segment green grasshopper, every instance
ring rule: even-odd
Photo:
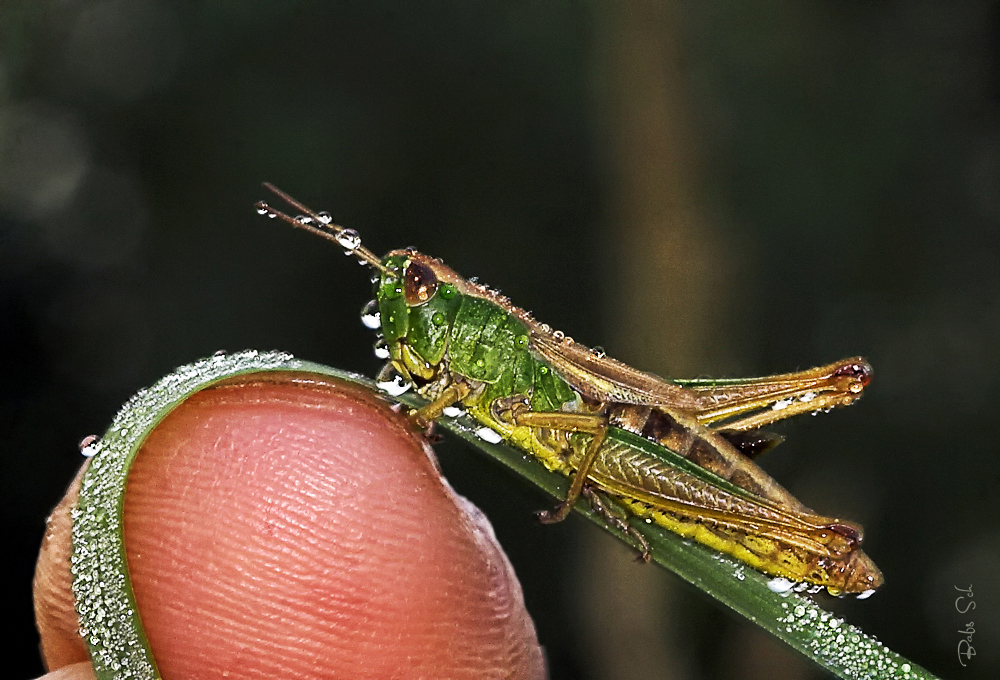
[[[538,513],[543,523],[562,521],[582,495],[606,522],[633,537],[647,560],[649,547],[641,533],[626,521],[622,509],[736,558],[771,576],[839,594],[868,595],[883,583],[881,572],[861,550],[862,528],[856,524],[815,514],[751,460],[781,439],[760,429],[795,414],[822,411],[856,402],[871,378],[871,367],[859,357],[796,373],[742,380],[667,380],[635,369],[587,347],[537,321],[497,292],[460,276],[440,261],[410,249],[394,250],[381,259],[363,246],[356,232],[334,224],[327,213],[315,213],[270,184],[264,186],[304,214],[293,218],[259,201],[258,212],[334,241],[374,271],[375,299],[362,311],[365,325],[382,331],[375,353],[388,360],[379,377],[379,385],[391,391],[412,388],[429,403],[409,413],[414,424],[425,429],[450,409],[460,408],[481,425],[480,436],[495,443],[502,440],[536,457],[547,468],[571,478],[567,498],[552,511]]]

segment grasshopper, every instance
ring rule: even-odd
[[[872,368],[860,356],[796,373],[741,380],[668,380],[638,370],[583,345],[541,323],[494,290],[465,279],[438,260],[411,249],[395,250],[381,259],[363,246],[356,232],[336,225],[327,214],[314,212],[268,183],[264,186],[303,214],[293,218],[259,201],[258,212],[334,241],[374,271],[375,297],[363,310],[365,325],[382,332],[375,353],[388,360],[379,377],[380,387],[413,389],[428,402],[409,414],[414,424],[427,429],[449,409],[460,408],[481,425],[480,437],[497,442],[501,440],[536,457],[546,468],[571,478],[567,497],[555,509],[538,513],[544,524],[563,520],[582,496],[606,522],[633,537],[646,560],[650,552],[645,538],[626,519],[629,512],[736,558],[769,575],[832,593],[867,596],[883,583],[882,574],[862,549],[862,528],[854,523],[815,514],[752,461],[782,439],[761,429],[793,415],[849,405],[858,399],[871,378]]]

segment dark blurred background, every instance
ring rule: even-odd
[[[40,673],[30,602],[30,579],[45,517],[80,463],[77,441],[104,429],[125,398],[177,366],[221,349],[273,349],[371,375],[379,368],[357,314],[370,295],[368,275],[332,246],[255,214],[265,178],[359,231],[377,253],[411,244],[502,290],[542,320],[635,366],[670,376],[742,376],[787,371],[862,353],[875,365],[875,379],[858,406],[781,426],[789,440],[763,462],[774,475],[813,508],[864,523],[869,553],[886,573],[887,585],[869,601],[829,601],[828,606],[914,661],[950,679],[1000,676],[1000,458],[994,432],[1000,400],[1000,10],[996,2],[649,2],[174,2],[159,0],[3,0],[0,4],[0,410],[4,517],[12,533],[14,631],[6,637],[17,679]],[[820,671],[660,569],[635,564],[630,551],[576,518],[556,527],[538,527],[530,512],[549,503],[518,480],[453,441],[437,449],[451,481],[490,515],[521,579],[555,678],[815,678]],[[960,629],[973,620],[975,655],[963,669],[956,655]],[[955,610],[956,587],[973,588],[976,609],[963,615]]]

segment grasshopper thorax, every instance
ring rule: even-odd
[[[379,313],[380,325],[390,364],[404,379],[420,388],[422,384],[447,377],[447,371],[456,370],[467,379],[494,381],[502,362],[511,360],[514,352],[528,351],[528,329],[533,323],[529,315],[495,291],[463,278],[439,260],[410,249],[391,251],[381,262],[383,272],[376,281],[375,300]]]

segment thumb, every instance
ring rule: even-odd
[[[446,485],[428,448],[401,417],[366,390],[314,374],[261,373],[194,393],[149,434],[130,472],[124,511],[125,541],[136,600],[154,656],[164,678],[505,677],[541,677],[545,672],[534,628],[524,608],[520,588],[485,519]],[[36,611],[49,669],[84,659],[68,592],[69,508],[76,499],[73,487],[52,517],[36,575]]]

